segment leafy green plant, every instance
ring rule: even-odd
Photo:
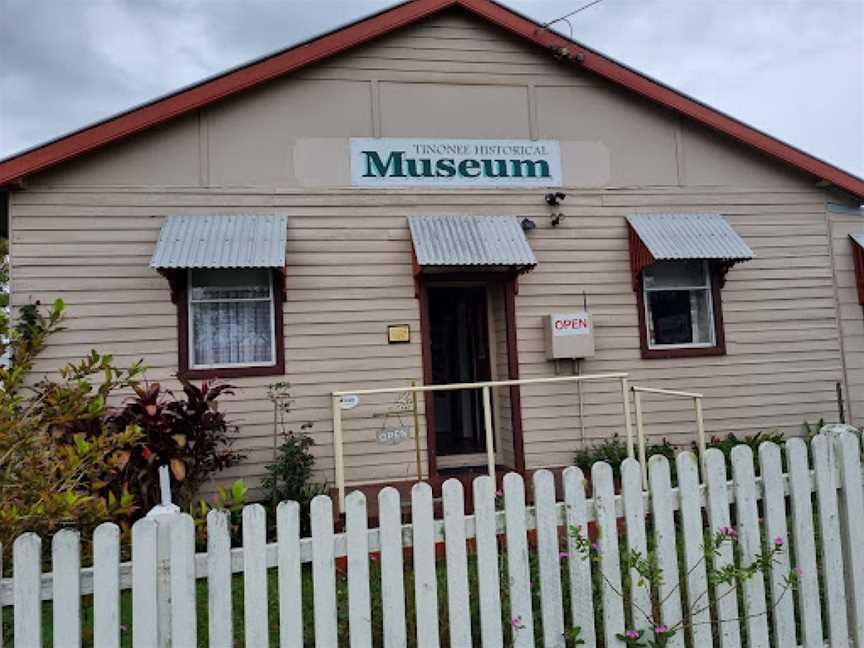
[[[112,357],[93,351],[78,363],[72,363],[30,385],[25,381],[33,371],[35,359],[45,347],[51,335],[62,330],[64,303],[58,299],[44,314],[38,303],[22,308],[13,326],[5,311],[0,312],[0,354],[9,358],[9,364],[0,367],[0,527],[0,541],[5,552],[11,547],[11,540],[24,531],[53,532],[59,527],[73,525],[82,529],[86,538],[90,528],[104,521],[115,520],[122,524],[137,510],[134,499],[122,483],[121,474],[129,459],[128,449],[140,438],[140,431],[134,423],[120,426],[106,425],[107,401],[110,394],[134,386],[143,369],[140,361],[127,369],[115,368]]]
[[[805,420],[802,425],[805,435],[809,438],[815,437],[826,423],[824,418],[820,418],[815,424],[811,424]]]
[[[760,445],[765,442],[770,442],[781,446],[785,443],[785,439],[782,433],[778,431],[765,431],[752,435],[746,435],[742,437],[738,437],[733,433],[729,433],[724,439],[716,435],[712,436],[706,444],[706,449],[717,448],[723,453],[727,470],[727,474],[731,474],[732,468],[732,461],[731,457],[733,448],[739,445],[746,445],[750,447],[753,452],[754,464],[758,472],[758,450]],[[693,446],[694,452],[698,452],[698,445],[694,441]]]
[[[292,500],[300,503],[301,515],[301,531],[305,534],[309,534],[309,507],[312,499],[317,495],[327,493],[326,483],[319,483],[313,480],[315,459],[310,450],[314,443],[312,438],[301,432],[286,434],[278,449],[277,460],[273,463],[266,466],[267,474],[262,481],[262,487],[273,505],[284,500]]]
[[[285,500],[297,501],[301,508],[301,532],[309,533],[309,506],[313,497],[327,492],[327,485],[313,481],[315,458],[311,451],[315,441],[305,433],[313,427],[311,422],[302,423],[298,433],[289,427],[288,419],[293,401],[290,392],[291,383],[283,381],[271,384],[266,392],[274,407],[273,432],[273,463],[266,466],[267,473],[261,484],[274,511],[279,502]]]
[[[655,595],[648,610],[634,604],[633,626],[615,636],[629,648],[665,648],[673,637],[693,627],[694,620],[712,606],[711,595],[708,589],[702,592],[693,592],[691,598],[696,603],[674,625],[666,626],[658,614],[662,603],[657,597],[665,578],[654,547],[644,555],[635,549],[622,555],[621,568],[626,573],[632,571],[638,575],[638,580],[630,586],[648,588],[649,597]],[[766,574],[775,564],[782,564],[778,557],[785,549],[783,539],[776,538],[748,563],[733,561],[718,567],[724,546],[733,544],[733,554],[737,552],[738,531],[733,527],[722,527],[706,539],[701,559],[690,570],[705,566],[708,586],[716,592],[715,602],[727,596],[735,596],[744,583],[758,574]],[[583,560],[600,561],[599,547],[588,538],[579,526],[571,526],[569,531],[574,540],[578,554]],[[795,567],[784,576],[782,587],[771,605],[763,614],[767,614],[776,607],[788,592],[797,588],[801,570]],[[618,597],[632,601],[618,586],[603,575],[603,581]],[[681,583],[679,579],[663,599],[680,596]],[[710,621],[716,628],[725,623],[741,619],[714,618]]]
[[[124,480],[145,510],[160,502],[158,468],[164,464],[169,466],[175,482],[172,499],[183,508],[192,502],[202,484],[214,473],[239,463],[244,456],[231,448],[238,427],[228,422],[218,406],[220,396],[233,393],[231,385],[203,382],[200,387],[180,378],[184,398],[177,398],[171,390],[163,390],[159,383],[132,386],[135,394],[111,420],[118,427],[135,425],[143,435],[131,449],[129,460],[123,472]]]
[[[589,446],[577,450],[574,457],[574,464],[586,474],[590,474],[590,470],[594,463],[603,462],[609,463],[613,470],[614,479],[620,479],[620,465],[628,456],[626,445],[619,435],[615,434],[612,437]],[[673,461],[675,456],[675,447],[664,438],[659,444],[651,444],[646,447],[646,458],[656,455],[662,455]]]
[[[202,549],[206,548],[207,528],[207,516],[211,510],[222,510],[227,512],[229,516],[229,530],[233,545],[240,545],[240,540],[242,517],[242,510],[247,502],[248,488],[243,480],[239,479],[234,481],[229,489],[219,486],[212,504],[203,499],[189,506],[189,512],[193,519],[196,531],[196,540],[198,547]]]

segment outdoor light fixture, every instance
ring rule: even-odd
[[[549,192],[551,193],[546,193],[544,197],[547,204],[551,206],[560,206],[560,201],[566,198],[566,194],[562,192]]]
[[[563,213],[551,214],[551,224],[554,228],[557,226],[564,220],[565,216]]]
[[[520,224],[523,231],[527,233],[537,228],[536,224],[531,218],[526,217],[521,220]]]

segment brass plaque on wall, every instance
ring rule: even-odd
[[[397,325],[389,325],[387,331],[387,339],[389,344],[400,343],[410,343],[410,328],[408,324],[399,324]]]

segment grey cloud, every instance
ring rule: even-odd
[[[0,0],[0,157],[58,135],[265,54],[397,3],[380,0],[17,0]],[[571,18],[575,38],[641,71],[858,175],[864,175],[864,3],[859,0],[788,1],[702,0],[607,0]],[[543,23],[583,4],[586,0],[508,0],[509,5]]]

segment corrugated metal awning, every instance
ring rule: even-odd
[[[656,260],[711,259],[741,261],[753,258],[753,252],[743,240],[720,214],[701,213],[697,214],[645,214],[628,216],[627,221]]]
[[[720,214],[712,213],[641,214],[628,216],[631,269],[634,290],[638,288],[638,276],[642,269],[658,261],[699,259],[720,261],[725,269],[723,273],[736,263],[752,259],[754,255],[751,249]]]
[[[417,263],[421,266],[500,266],[528,269],[536,265],[537,261],[518,219],[513,216],[410,216],[408,220]]]
[[[858,233],[853,233],[849,235],[853,242],[854,242],[860,247],[864,250],[864,232],[856,232]]]
[[[284,268],[287,233],[287,217],[283,215],[181,215],[169,216],[162,225],[160,236],[150,263],[151,267],[159,269],[188,268],[240,268],[263,267]]]

